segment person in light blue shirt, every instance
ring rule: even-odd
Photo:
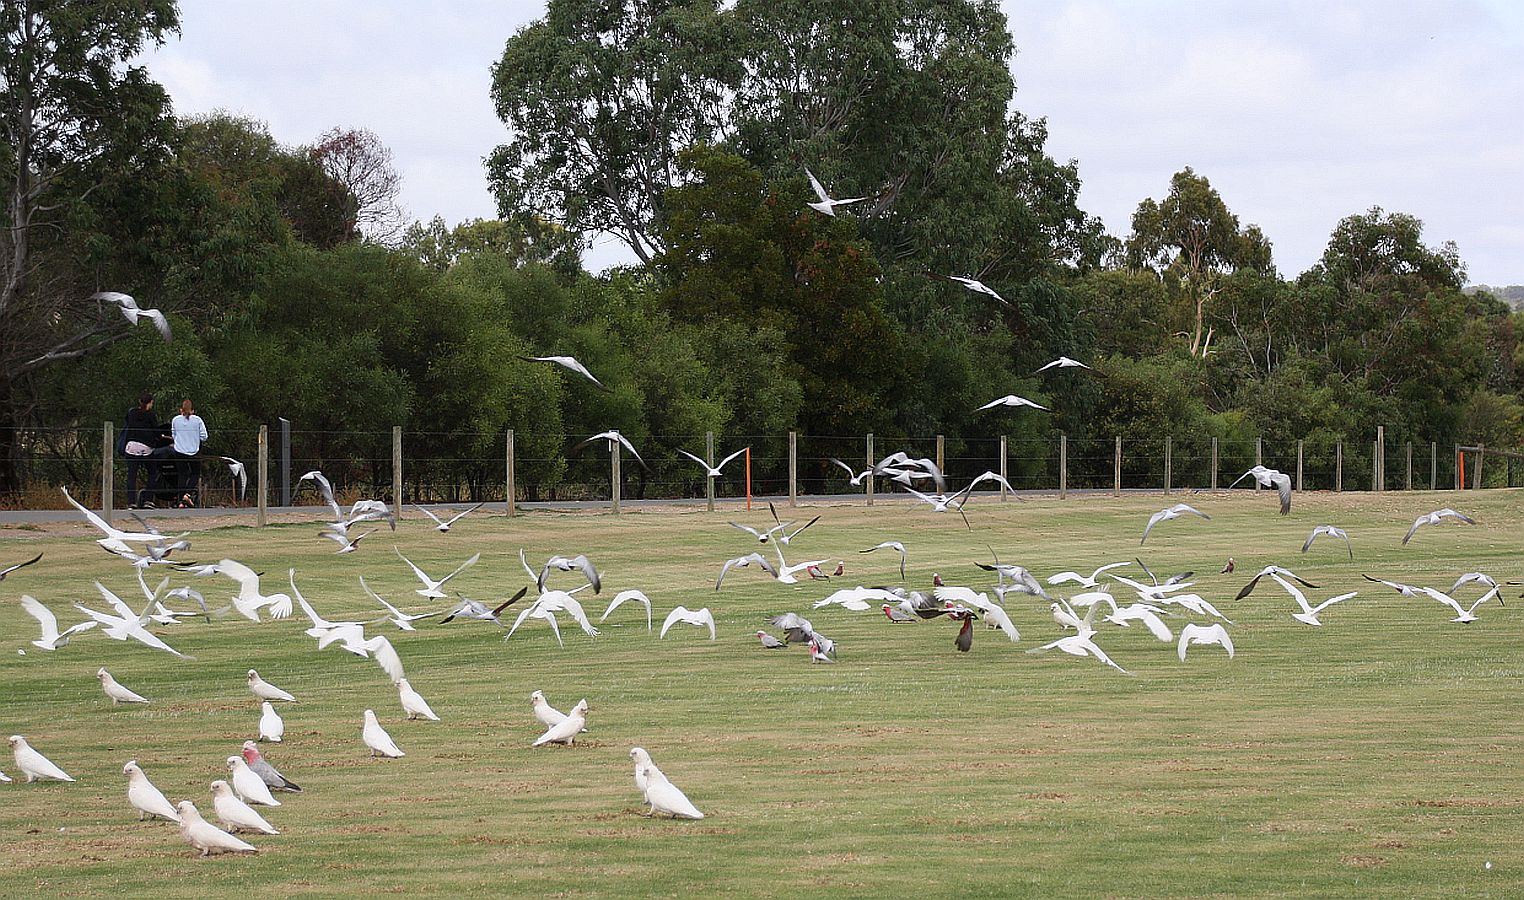
[[[171,420],[170,429],[173,441],[173,452],[179,461],[177,465],[180,496],[180,505],[194,505],[199,494],[200,463],[199,458],[202,443],[207,440],[208,434],[204,421],[196,414],[191,400],[186,398],[181,404],[180,413]]]

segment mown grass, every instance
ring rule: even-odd
[[[596,640],[570,628],[563,651],[539,623],[504,643],[497,629],[479,622],[391,634],[413,681],[445,721],[403,722],[394,691],[376,665],[335,650],[316,652],[297,621],[192,623],[159,631],[194,662],[87,635],[55,654],[30,649],[34,628],[14,600],[30,592],[73,621],[68,601],[94,599],[93,578],[136,597],[131,571],[83,537],[0,531],[0,562],[43,548],[44,562],[0,584],[0,732],[25,734],[79,783],[0,786],[0,895],[431,894],[882,896],[1517,895],[1524,887],[1524,741],[1519,610],[1486,604],[1474,626],[1450,625],[1445,608],[1363,583],[1360,572],[1444,588],[1462,570],[1518,578],[1523,523],[1515,491],[1479,494],[1305,495],[1283,519],[1268,494],[1192,495],[1214,520],[1165,522],[1151,536],[1143,558],[1159,572],[1196,569],[1199,591],[1234,619],[1238,658],[1200,647],[1185,664],[1141,629],[1104,628],[1098,640],[1135,678],[1072,657],[1021,652],[1059,635],[1043,603],[1013,596],[1007,607],[1023,634],[1019,645],[981,628],[969,655],[953,653],[951,624],[891,626],[876,614],[823,610],[808,615],[842,647],[836,666],[810,665],[803,650],[762,652],[751,637],[765,614],[806,609],[833,587],[896,581],[893,555],[855,552],[887,538],[910,546],[910,583],[988,584],[972,563],[996,551],[1045,575],[1133,557],[1147,515],[1167,503],[1161,496],[973,503],[971,533],[955,518],[898,505],[825,507],[788,556],[845,558],[847,578],[789,588],[740,570],[713,592],[719,561],[752,548],[719,514],[669,509],[614,516],[538,513],[512,520],[475,514],[445,536],[406,520],[394,541],[425,569],[445,570],[479,549],[484,559],[456,585],[472,597],[503,597],[524,583],[516,553],[588,552],[605,572],[604,595],[638,586],[657,602],[656,623],[675,604],[715,609],[719,640],[681,625],[660,642],[635,608],[620,609]],[[256,839],[257,857],[196,860],[169,824],[136,822],[119,768],[134,757],[171,799],[191,798],[210,813],[207,787],[259,720],[242,675],[251,666],[294,693],[285,742],[266,751],[305,791],[266,816],[285,833]],[[263,570],[274,588],[295,565],[303,592],[330,619],[369,617],[357,574],[393,601],[414,600],[412,578],[380,532],[359,553],[335,558],[310,524],[265,528],[219,527],[194,534],[195,558],[235,557]],[[1321,630],[1292,621],[1290,599],[1265,585],[1237,604],[1230,598],[1254,571],[1273,560],[1322,585],[1315,598],[1358,588],[1360,597],[1327,610]],[[626,753],[640,744],[709,817],[692,823],[644,819]],[[577,748],[529,748],[538,731],[526,698],[537,687],[563,708],[587,696],[591,729]],[[408,756],[372,761],[359,740],[360,713],[372,706]],[[1446,504],[1478,516],[1480,526],[1424,528],[1406,549],[1398,544],[1413,516]],[[92,675],[101,664],[154,704],[112,708]],[[1356,560],[1334,542],[1297,552],[1309,529],[1325,521],[1350,529]],[[210,597],[228,593],[220,580],[200,580]],[[1241,574],[1215,574],[1230,554]]]

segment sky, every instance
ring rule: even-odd
[[[1015,43],[1016,109],[1048,121],[1050,155],[1079,163],[1082,208],[1102,218],[1111,234],[1126,238],[1134,208],[1146,197],[1163,198],[1172,174],[1188,165],[1209,179],[1241,222],[1258,224],[1272,242],[1281,274],[1293,276],[1316,262],[1339,219],[1377,206],[1423,219],[1427,243],[1457,242],[1472,283],[1524,285],[1524,3],[1513,0],[1255,0],[1002,0]],[[283,144],[306,144],[333,126],[369,128],[390,147],[403,181],[402,203],[412,218],[457,221],[496,216],[481,160],[507,137],[490,101],[490,70],[511,34],[543,14],[544,2],[461,0],[425,4],[410,0],[181,0],[182,34],[141,58],[184,116],[221,109],[262,120]],[[593,270],[633,259],[616,240],[604,236],[584,258]]]

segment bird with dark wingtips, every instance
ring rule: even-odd
[[[270,763],[264,757],[254,741],[247,740],[242,744],[241,753],[249,769],[259,777],[271,791],[302,792],[302,788],[284,776]]]
[[[971,647],[973,628],[973,623],[978,617],[974,611],[966,607],[949,605],[945,610],[945,614],[954,621],[962,621],[962,626],[955,640],[955,648],[960,652],[969,652]]]
[[[1261,487],[1275,487],[1278,493],[1281,515],[1288,515],[1291,507],[1292,484],[1290,476],[1277,470],[1260,465],[1255,465],[1229,485],[1229,490],[1244,479],[1252,476]]]
[[[9,566],[0,570],[0,581],[2,581],[10,574],[20,569],[34,564],[42,558],[43,554],[39,552],[36,556],[31,559],[21,563]]]
[[[786,649],[787,643],[781,641],[764,631],[758,630],[755,634],[764,649]]]
[[[1274,565],[1270,565],[1261,570],[1252,580],[1241,589],[1235,597],[1235,600],[1241,600],[1249,595],[1263,578],[1270,575],[1279,575],[1294,580],[1307,588],[1319,589],[1318,585],[1309,582],[1287,569]]]

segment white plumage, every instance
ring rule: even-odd
[[[670,612],[664,621],[663,627],[659,635],[659,639],[663,638],[674,623],[681,622],[700,627],[707,626],[712,641],[716,638],[715,622],[712,613],[707,606],[698,610],[690,610],[683,606],[678,606]]]
[[[157,817],[179,823],[181,818],[175,808],[156,786],[152,784],[135,760],[130,760],[124,765],[123,772],[129,779],[127,797],[130,803],[139,813],[140,820],[149,817]]]
[[[280,833],[255,810],[237,797],[226,781],[216,780],[210,783],[215,814],[229,832],[248,831],[274,835]]]
[[[273,705],[268,701],[263,701],[262,706],[262,714],[259,724],[259,739],[274,742],[282,742],[284,731],[284,722],[274,709]]]
[[[71,782],[75,780],[66,773],[58,766],[28,744],[23,736],[13,735],[8,739],[12,748],[17,768],[22,772],[27,783],[39,780],[51,780]]]
[[[576,737],[585,729],[586,720],[587,702],[585,698],[578,702],[561,722],[549,727],[547,731],[536,740],[532,746],[539,746],[549,743],[562,743],[570,745],[574,745]]]
[[[241,852],[250,853],[257,852],[257,848],[235,836],[227,833],[205,821],[191,800],[180,801],[177,807],[180,815],[180,828],[182,836],[187,842],[200,851],[202,856]]]
[[[105,693],[112,701],[113,705],[121,703],[149,703],[150,701],[117,682],[105,667],[101,667],[96,674]]]
[[[652,814],[668,814],[675,818],[703,819],[704,815],[686,796],[682,791],[669,781],[659,769],[653,765],[648,764],[644,770],[647,783],[645,794],[647,801],[650,805]]]
[[[231,774],[231,785],[238,796],[246,802],[269,806],[281,806],[280,802],[273,797],[268,787],[260,776],[251,770],[241,755],[227,756],[227,767]]]
[[[362,739],[371,752],[372,758],[378,754],[391,758],[398,758],[405,755],[378,721],[373,710],[367,709],[364,713],[364,721],[362,731]]]
[[[267,701],[273,701],[296,702],[296,698],[291,694],[262,679],[256,669],[249,669],[247,675],[247,682],[249,689],[257,698]]]
[[[408,719],[424,718],[433,721],[439,721],[439,717],[434,712],[426,701],[410,684],[407,679],[403,678],[397,682],[399,693],[399,700]]]
[[[1208,626],[1186,624],[1179,633],[1178,654],[1180,660],[1185,662],[1188,645],[1198,645],[1219,644],[1226,650],[1230,660],[1234,655],[1234,646],[1226,629],[1219,622]]]

